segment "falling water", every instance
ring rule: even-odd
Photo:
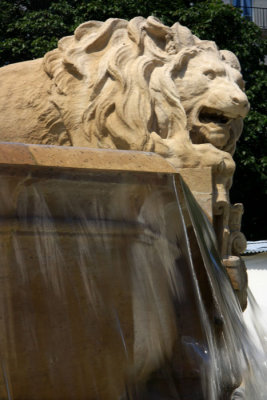
[[[209,223],[184,183],[172,175],[145,173],[66,173],[35,172],[25,178],[22,173],[1,175],[0,224],[1,251],[0,280],[0,356],[1,362],[0,399],[55,400],[133,400],[187,400],[228,400],[236,388],[234,399],[243,393],[246,400],[267,399],[263,388],[267,378],[265,333],[261,332],[261,346],[252,343],[229,280],[217,254],[215,237]]]

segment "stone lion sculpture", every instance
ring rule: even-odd
[[[212,166],[221,169],[223,164],[231,175],[234,167],[231,155],[242,129],[242,119],[246,116],[249,105],[243,90],[243,82],[237,58],[230,51],[219,51],[214,42],[200,40],[178,22],[169,28],[153,17],[146,18],[137,17],[129,21],[118,19],[110,19],[105,22],[89,21],[79,26],[73,36],[65,37],[59,41],[58,48],[47,53],[44,58],[6,66],[0,72],[1,91],[0,98],[0,140],[5,141],[132,150],[154,151],[165,157],[176,167]]]

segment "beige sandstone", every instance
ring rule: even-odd
[[[242,128],[242,119],[246,116],[249,105],[243,90],[243,82],[238,61],[230,51],[219,51],[215,43],[198,39],[186,28],[177,23],[169,28],[151,16],[147,20],[138,16],[129,22],[118,19],[110,19],[105,22],[89,21],[77,28],[74,35],[60,40],[58,48],[46,54],[44,58],[2,67],[0,75],[1,88],[0,99],[1,122],[0,139],[6,141],[42,144],[67,145],[131,150],[154,151],[166,157],[175,167],[220,166],[223,161],[230,174],[234,167],[231,157]]]
[[[229,192],[235,167],[232,157],[238,139],[242,131],[242,120],[246,115],[249,108],[239,63],[234,54],[226,50],[219,50],[214,42],[200,40],[178,22],[169,28],[153,17],[146,19],[138,17],[128,21],[118,19],[110,19],[105,22],[90,21],[78,26],[74,35],[60,40],[56,49],[46,54],[44,58],[3,67],[0,72],[0,137],[1,141],[143,151],[155,152],[166,158],[175,169],[211,167],[213,184],[212,195],[214,226],[217,234],[222,258],[232,254],[231,243],[239,243],[239,253],[244,250],[246,243],[244,237],[236,232],[233,236],[229,223],[231,212]]]
[[[16,142],[130,150],[152,151],[162,155],[176,168],[212,167],[214,215],[222,215],[224,227],[228,224],[229,206],[229,191],[235,166],[232,158],[237,140],[242,132],[242,120],[246,115],[249,108],[239,63],[234,54],[226,50],[219,50],[214,42],[200,40],[178,22],[169,28],[151,16],[147,19],[137,17],[128,22],[120,19],[110,19],[105,22],[90,21],[78,26],[74,35],[60,40],[57,49],[46,54],[44,58],[3,67],[0,72],[0,140]],[[227,228],[221,239],[221,253],[225,256],[224,250],[227,246]]]
[[[245,308],[246,275],[238,256],[245,246],[245,238],[240,232],[242,206],[230,204],[229,193],[235,166],[232,156],[238,139],[242,131],[242,122],[249,108],[238,60],[231,52],[218,49],[214,42],[199,40],[186,28],[177,23],[169,28],[151,16],[147,19],[137,17],[128,22],[120,19],[110,19],[105,22],[89,21],[78,27],[74,35],[60,40],[57,48],[40,59],[7,66],[0,69],[0,140],[4,142],[20,142],[33,145],[27,146],[7,144],[0,145],[0,159],[1,169],[10,166],[11,181],[29,169],[34,171],[41,167],[53,171],[73,168],[83,173],[87,170],[102,171],[121,171],[172,174],[179,171],[213,224],[217,235],[220,251],[241,304]],[[116,398],[118,389],[108,387],[99,397],[106,400],[108,391],[111,399]],[[25,371],[21,371],[16,391],[28,394],[23,382]],[[114,369],[117,362],[125,363],[123,351],[118,343],[118,357],[112,360]],[[204,287],[208,288],[208,281],[200,267],[199,272]],[[43,370],[36,381],[45,389],[46,381],[40,382],[46,374]],[[39,148],[38,144],[47,145],[76,146],[68,149],[46,146]],[[53,388],[48,388],[43,398],[52,399]],[[77,359],[77,368],[86,369],[81,346],[82,365]],[[124,376],[115,376],[118,387],[123,386]],[[15,228],[10,225],[4,233],[10,241],[9,232]],[[98,384],[101,388],[103,376],[98,370]],[[170,327],[170,343],[173,344],[175,334]],[[212,302],[212,296],[207,288],[207,303]],[[97,329],[106,330],[106,319]],[[105,347],[112,348],[113,336]],[[94,358],[94,349],[88,349],[88,354]],[[109,279],[102,285],[105,292]],[[130,349],[132,331],[129,326]],[[164,156],[168,164],[156,155]],[[62,358],[66,350],[62,343]],[[30,356],[27,365],[32,369]],[[171,321],[171,315],[166,315],[167,320]],[[144,155],[138,151],[151,152]],[[127,153],[119,150],[132,150]],[[34,296],[39,297],[38,289]],[[65,369],[71,371],[71,365]]]

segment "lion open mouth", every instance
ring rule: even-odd
[[[200,122],[205,124],[212,123],[218,125],[224,125],[228,124],[231,120],[231,118],[227,117],[223,112],[218,110],[206,107],[203,107],[200,112],[199,115],[199,120]]]

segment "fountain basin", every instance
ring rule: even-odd
[[[2,372],[0,384],[1,398],[20,400],[99,399],[116,400],[125,394],[126,388],[142,386],[153,373],[169,362],[174,364],[176,386],[182,398],[201,392],[201,379],[200,360],[188,352],[193,337],[196,343],[206,344],[206,340],[197,303],[198,299],[190,273],[190,263],[193,258],[201,292],[213,325],[217,308],[183,196],[179,194],[179,208],[177,204],[177,191],[182,192],[180,174],[187,182],[212,221],[212,185],[210,169],[175,171],[161,156],[151,153],[1,143],[0,148],[0,174],[2,193],[0,204],[1,275],[0,336]],[[164,393],[170,391],[168,387],[163,389]]]

